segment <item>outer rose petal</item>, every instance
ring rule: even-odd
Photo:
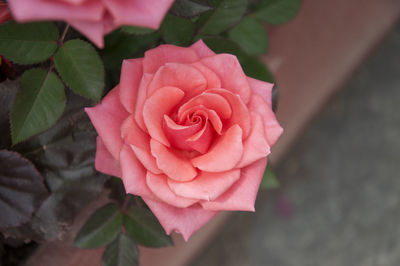
[[[202,172],[193,180],[188,182],[178,182],[168,179],[168,185],[173,192],[178,195],[187,198],[210,201],[214,200],[230,188],[240,177],[240,170],[238,169],[220,173],[216,173]]]
[[[157,166],[155,158],[151,155],[150,146],[150,137],[138,127],[134,118],[131,114],[123,123],[121,127],[121,135],[124,140],[126,144],[130,144],[130,146],[138,159],[148,171],[150,171],[156,174],[161,174],[162,172]]]
[[[107,149],[104,144],[101,138],[98,135],[97,140],[96,152],[95,163],[95,167],[97,171],[110,175],[118,177],[122,177],[121,170],[119,165],[119,161],[115,160],[114,158]]]
[[[221,88],[221,82],[218,76],[211,70],[199,62],[195,62],[190,65],[194,67],[202,73],[204,77],[207,81],[207,89],[216,88]]]
[[[161,45],[153,49],[146,51],[144,56],[143,67],[145,73],[155,73],[159,68],[165,64],[170,62],[181,63],[191,63],[195,62],[199,60],[199,58],[194,50],[190,48],[178,47],[173,45],[169,45]]]
[[[66,20],[69,24],[80,32],[84,35],[97,46],[101,48],[105,45],[104,44],[103,35],[104,35],[113,29],[117,27],[118,26],[111,24],[106,26],[103,20],[98,21],[82,20],[72,20],[66,19]],[[108,28],[108,30],[105,29]]]
[[[266,139],[264,131],[264,127],[262,119],[259,115],[255,113],[251,113],[252,123],[252,127],[251,132],[249,136],[243,143],[243,156],[240,161],[236,166],[237,168],[241,168],[250,164],[262,158],[267,156],[270,152],[270,147]]]
[[[194,199],[189,199],[178,196],[172,192],[168,186],[167,181],[167,177],[164,175],[156,175],[150,172],[147,172],[146,179],[147,184],[151,191],[155,194],[157,198],[164,202],[179,208],[186,208],[192,205],[198,201]]]
[[[232,92],[240,95],[244,103],[247,104],[250,98],[251,92],[250,86],[248,82],[247,77],[244,73],[241,66],[239,62],[235,56],[230,54],[220,54],[210,57],[202,58],[201,61],[204,65],[212,70],[220,77],[222,84],[222,88],[232,91]]]
[[[85,3],[78,5],[72,5],[72,4],[59,1],[35,0],[8,0],[8,3],[15,19],[21,22],[25,21],[40,20],[84,20],[99,21],[103,18],[104,6],[101,1],[86,1]]]
[[[158,168],[162,170],[167,176],[175,180],[180,181],[189,181],[196,177],[197,171],[186,158],[181,157],[170,150],[162,144],[157,141],[153,139],[150,142],[151,150],[152,154],[156,159],[157,164]]]
[[[260,96],[256,94],[252,96],[251,100],[248,106],[249,110],[258,113],[263,118],[265,129],[265,133],[270,147],[272,147],[278,139],[283,132],[283,128],[281,127],[276,119],[275,115],[272,110],[270,106],[267,105],[264,101],[261,96]]]
[[[162,19],[163,21],[164,16],[172,4],[174,0],[147,0],[143,1],[121,0],[103,0],[105,4],[117,23],[121,24],[134,25],[156,29],[160,26]]]
[[[123,145],[120,156],[120,162],[122,173],[122,178],[126,192],[136,195],[153,199],[156,198],[149,188],[147,186],[145,178],[146,174],[146,171],[139,161],[137,159],[130,147],[126,145]]]
[[[266,82],[252,78],[248,77],[248,80],[253,93],[255,93],[262,97],[265,102],[270,106],[272,106],[272,91],[274,84]]]
[[[267,158],[263,158],[248,166],[242,169],[241,170],[241,176],[239,180],[226,192],[214,201],[204,201],[200,203],[205,209],[218,211],[225,210],[255,211],[254,206],[255,201],[267,162]]]
[[[156,91],[161,88],[169,86],[178,88],[185,92],[185,99],[191,98],[205,90],[207,85],[207,81],[200,71],[196,69],[196,68],[186,64],[172,63],[168,63],[158,69],[149,85],[147,89],[147,95],[150,96]]]
[[[143,109],[143,119],[150,136],[165,145],[170,146],[169,142],[166,137],[164,133],[162,128],[164,115],[169,113],[182,99],[184,96],[184,92],[178,88],[174,87],[163,87],[154,93],[145,103]]]
[[[217,142],[206,154],[193,158],[191,161],[193,165],[203,171],[212,172],[221,172],[231,170],[239,161],[242,156],[243,149],[242,140],[242,130],[238,125],[234,125],[226,131],[226,132]]]
[[[169,234],[173,231],[176,231],[182,235],[186,242],[194,232],[198,230],[215,216],[219,212],[213,211],[205,210],[198,205],[197,204],[187,208],[179,208],[157,201],[146,198],[143,199],[151,210],[156,216],[166,232]]]
[[[217,53],[213,52],[201,39],[195,43],[191,45],[191,48],[194,49],[200,58],[212,56],[216,54]]]
[[[116,87],[107,94],[103,99],[100,104],[90,108],[85,108],[86,113],[88,114],[96,130],[104,142],[105,145],[115,159],[119,160],[119,155],[122,145],[122,141],[120,129],[123,122],[128,116],[129,114],[121,104],[119,98],[119,89],[120,88]]]
[[[124,60],[122,64],[121,72],[120,85],[119,84],[120,90],[120,99],[122,104],[128,112],[133,113],[137,100],[138,90],[142,77],[143,73],[142,68],[142,63],[143,59],[134,59]]]

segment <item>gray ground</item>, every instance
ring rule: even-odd
[[[256,207],[256,214],[239,213],[234,215],[227,225],[201,255],[190,265],[195,266],[333,266],[400,266],[400,32],[399,27],[367,61],[343,90],[326,108],[308,129],[284,161],[275,170],[283,185],[278,191],[264,192],[259,195]]]

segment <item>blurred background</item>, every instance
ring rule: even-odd
[[[278,117],[287,131],[273,151],[271,161],[281,185],[279,189],[260,192],[257,200],[256,213],[233,213],[197,253],[188,265],[197,266],[256,266],[260,265],[281,266],[393,266],[400,265],[400,100],[400,26],[397,22],[400,11],[400,0],[309,1],[305,0],[297,17],[289,24],[276,28],[267,29],[271,35],[271,46],[268,54],[264,59],[276,77],[280,92]]]

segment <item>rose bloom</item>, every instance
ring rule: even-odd
[[[103,47],[103,36],[122,25],[131,25],[156,29],[160,26],[164,16],[172,4],[174,0],[8,0],[14,19],[20,22],[47,20],[64,20],[78,30],[99,47]]]
[[[100,103],[94,107],[85,109],[98,133],[95,167],[99,171],[122,178],[127,192],[141,197],[153,212],[169,235],[174,230],[182,234],[186,241],[197,230],[210,220],[218,211],[231,210],[254,211],[254,203],[267,162],[266,156],[270,153],[270,147],[276,142],[282,131],[271,108],[271,96],[272,84],[247,77],[244,73],[236,57],[229,54],[215,54],[201,40],[187,48],[170,45],[162,45],[146,52],[144,58],[124,60],[121,73],[120,84],[108,93]]]

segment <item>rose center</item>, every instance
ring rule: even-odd
[[[213,126],[210,124],[207,111],[201,106],[197,106],[191,108],[180,114],[180,116],[177,115],[173,116],[175,120],[165,114],[164,119],[163,128],[166,136],[173,147],[180,150],[193,151],[193,150],[202,153],[206,153],[212,142],[214,131]]]

